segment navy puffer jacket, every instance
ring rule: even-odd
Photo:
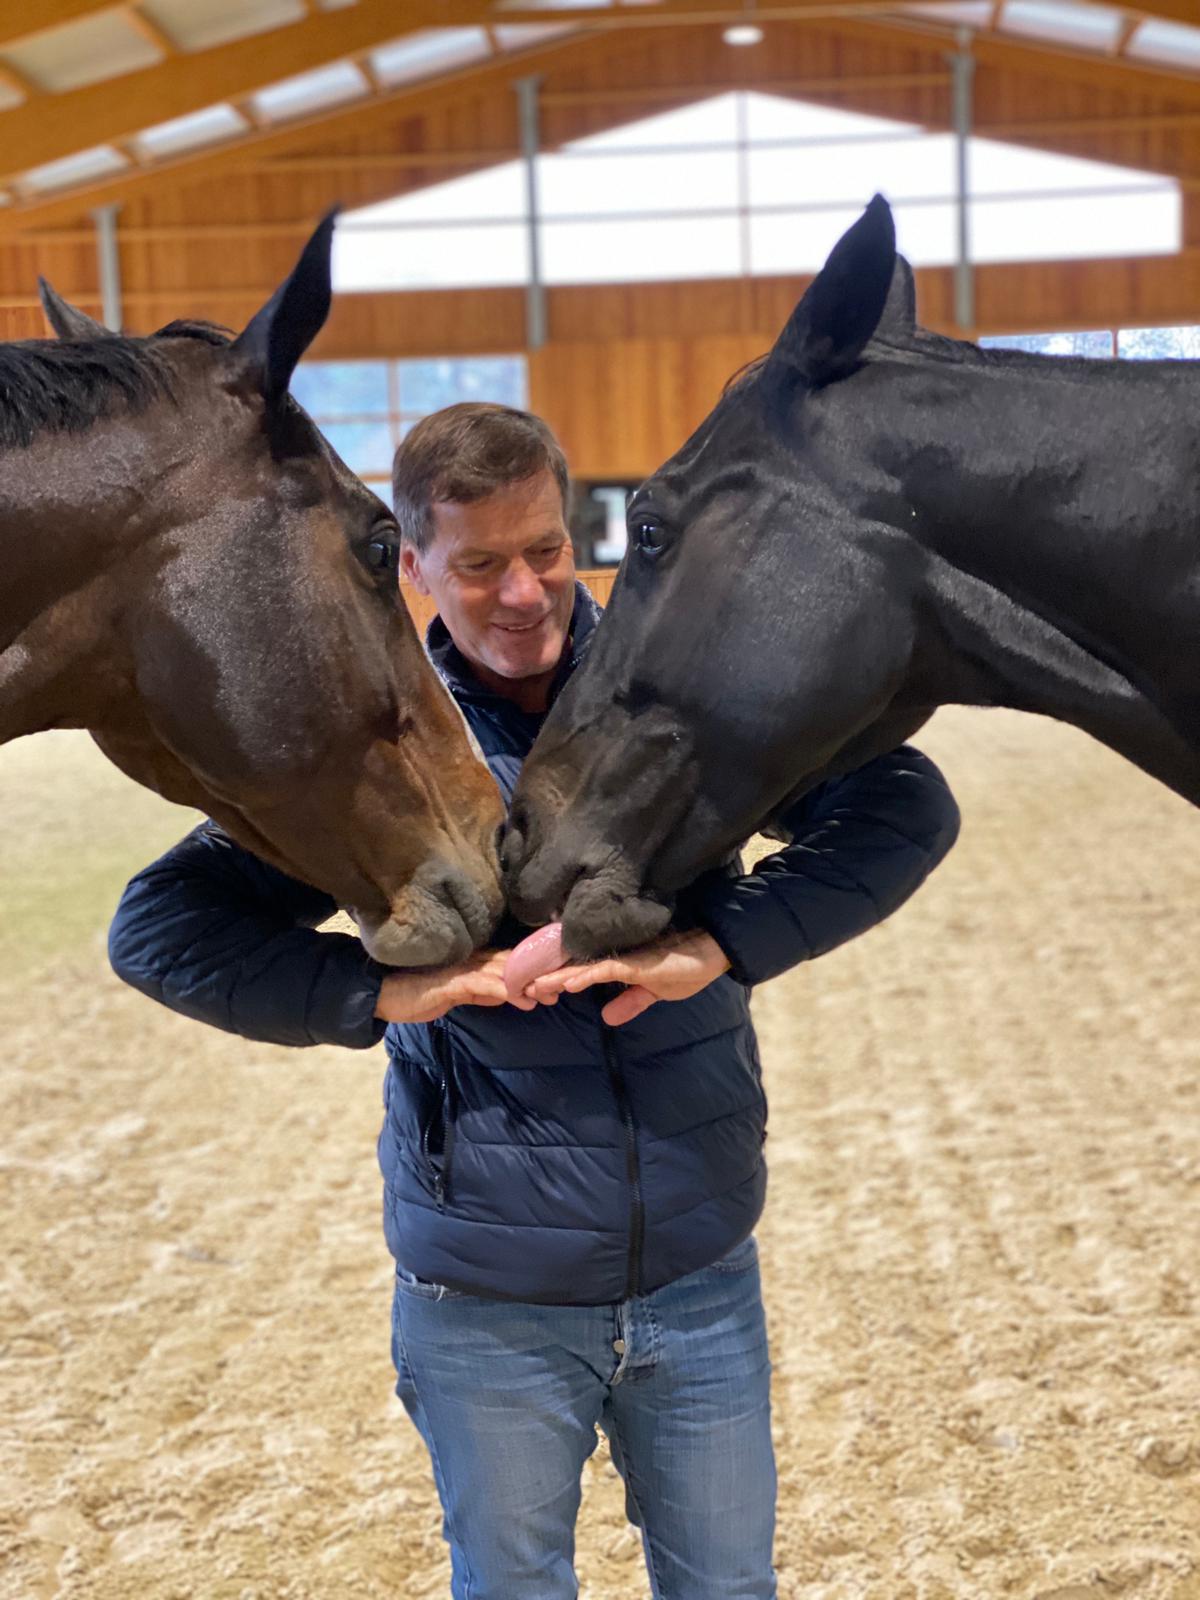
[[[394,1256],[415,1275],[465,1292],[536,1302],[601,1305],[653,1290],[722,1256],[753,1229],[764,1198],[765,1101],[748,1000],[748,987],[867,930],[903,902],[947,851],[957,834],[958,809],[935,766],[906,747],[810,794],[786,820],[794,841],[749,874],[709,873],[691,896],[687,916],[710,929],[731,959],[733,969],[689,1001],[656,1005],[619,1030],[601,1024],[599,1012],[612,990],[591,990],[528,1014],[511,1008],[458,1007],[437,1024],[388,1026],[384,1121],[379,1140],[386,1237]],[[286,1044],[371,1045],[385,1032],[373,1014],[384,971],[351,936],[314,931],[334,908],[327,897],[262,863],[206,823],[129,884],[113,924],[109,952],[120,976],[177,1011],[248,1037]],[[430,652],[460,704],[507,797],[542,721],[483,689],[436,619],[430,631]],[[560,680],[578,663],[599,613],[581,585],[573,625],[573,652]],[[512,943],[525,931],[510,922],[498,941]]]

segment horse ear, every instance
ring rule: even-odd
[[[256,387],[270,407],[282,401],[297,363],[326,320],[331,304],[331,257],[332,235],[338,207],[326,213],[308,240],[292,273],[255,315],[230,348],[243,359]]]
[[[877,193],[861,216],[835,245],[826,262],[801,299],[768,357],[768,369],[778,376],[797,377],[813,388],[845,375],[855,366],[866,344],[880,324],[892,285],[896,260],[894,223],[888,203]]]
[[[45,316],[59,339],[69,341],[75,341],[114,337],[111,330],[70,304],[57,293],[45,278],[38,276],[39,295]]]
[[[914,277],[911,266],[905,258],[897,252],[890,286],[877,331],[897,338],[913,332],[916,326],[916,298]]]

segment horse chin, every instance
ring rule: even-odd
[[[471,954],[476,944],[464,923],[453,913],[448,911],[421,928],[390,919],[371,925],[364,919],[357,918],[361,940],[369,955],[382,964],[397,967],[427,968],[459,963]]]
[[[602,873],[577,881],[568,897],[562,916],[564,949],[571,959],[587,960],[648,943],[659,935],[670,921],[672,906],[670,900],[653,898],[642,892],[633,892]]]
[[[503,906],[498,884],[490,884],[485,891],[459,870],[437,865],[421,868],[407,888],[394,898],[387,917],[351,910],[367,953],[383,964],[401,967],[435,967],[460,962],[489,941]]]

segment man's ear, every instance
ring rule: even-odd
[[[400,575],[403,580],[409,582],[417,592],[429,597],[430,591],[422,573],[420,555],[413,544],[407,540],[402,540],[400,555]]]

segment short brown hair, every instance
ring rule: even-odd
[[[433,536],[432,506],[439,502],[470,504],[549,469],[559,486],[565,516],[569,498],[569,473],[564,453],[546,423],[528,412],[495,403],[463,402],[437,411],[417,422],[398,447],[393,462],[393,505],[402,536],[424,555]]]

